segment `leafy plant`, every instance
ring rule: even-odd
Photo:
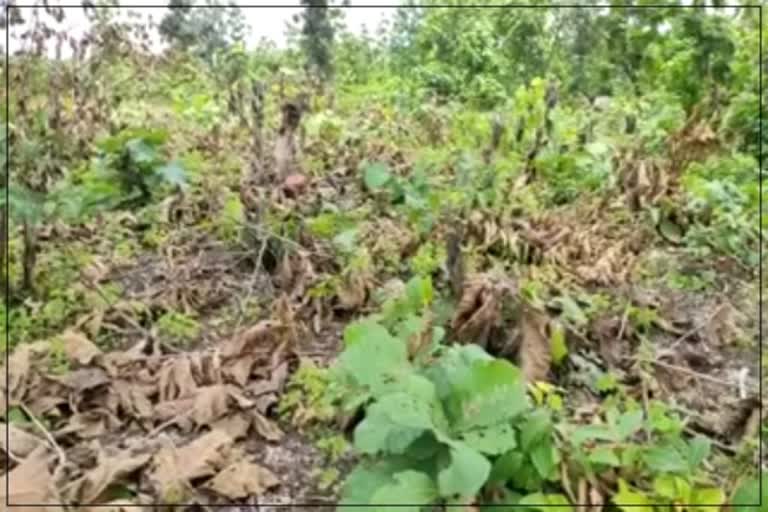
[[[364,405],[366,418],[355,429],[354,446],[360,453],[370,456],[349,477],[344,488],[341,504],[407,503],[403,497],[419,497],[424,504],[443,499],[451,501],[473,497],[491,480],[524,479],[519,483],[555,478],[557,461],[550,420],[542,411],[532,412],[520,371],[508,361],[494,359],[477,346],[437,347],[429,341],[440,334],[421,321],[428,312],[433,297],[429,282],[416,277],[408,283],[406,295],[391,301],[380,315],[351,324],[345,331],[346,348],[332,370],[334,381],[339,383],[341,404],[348,410]],[[426,337],[428,360],[413,357],[414,339]],[[521,477],[518,470],[525,466],[534,470],[528,477]]]

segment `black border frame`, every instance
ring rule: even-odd
[[[763,238],[762,226],[763,166],[763,32],[763,2],[755,4],[722,4],[716,8],[735,8],[758,9],[758,93],[759,97],[758,172],[759,207],[758,288],[758,356],[761,363],[763,356],[763,256],[762,252]],[[2,249],[5,253],[6,275],[4,302],[8,306],[10,297],[9,251],[10,223],[9,187],[10,183],[10,128],[9,124],[10,100],[10,17],[5,15],[5,88],[6,92],[5,111],[6,145],[5,179],[3,184],[5,188],[6,240]],[[511,9],[530,8],[558,9],[563,8],[598,8],[647,9],[651,8],[702,9],[714,6],[653,4],[633,5],[610,5],[566,3],[516,5],[512,2],[504,4],[455,5],[412,5],[406,7],[427,8],[503,8]],[[343,505],[320,503],[291,503],[287,504],[264,504],[252,505],[230,504],[206,505],[212,507],[235,507],[244,508],[275,507],[279,508],[298,507],[392,507],[429,506],[422,504],[405,504],[389,505],[385,504]],[[20,507],[113,507],[107,504],[11,504],[9,475],[10,459],[6,463],[5,484],[6,497],[4,505],[9,508]],[[733,504],[725,503],[718,506],[762,507],[763,487],[762,461],[763,457],[763,428],[758,429],[758,485],[760,500],[757,504]],[[9,371],[10,323],[7,311],[5,316],[6,346],[5,357],[6,419],[10,408]],[[92,6],[101,9],[168,9],[167,5],[148,5],[136,3],[123,5],[117,4]],[[242,9],[275,8],[299,9],[303,6],[277,5],[272,4],[258,5],[236,4]],[[152,507],[192,507],[200,504],[168,504],[158,503],[147,505],[120,505],[125,508]],[[370,5],[336,6],[344,9],[387,8],[397,8],[405,5],[374,4]],[[759,382],[760,416],[763,419],[763,369],[760,363],[758,378]],[[622,507],[642,507],[671,506],[667,503],[640,505],[622,505]],[[51,7],[83,9],[81,4],[65,4]],[[44,6],[16,4],[15,8],[40,8]],[[678,504],[687,507],[705,507],[713,504]],[[482,507],[514,507],[518,505],[493,504]],[[10,430],[6,429],[6,446],[10,447]],[[526,507],[553,507],[562,505],[539,504]],[[217,8],[221,6],[197,5],[192,8]],[[466,504],[446,504],[445,507],[466,507]],[[573,507],[590,507],[590,504],[569,504]],[[9,5],[4,5],[6,13]]]

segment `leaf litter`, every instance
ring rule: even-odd
[[[52,455],[53,445],[31,427],[21,428],[12,423],[2,424],[11,437],[11,449],[3,447],[11,462],[12,502],[98,504],[117,486],[156,502],[168,497],[177,502],[226,503],[265,492],[281,485],[280,478],[242,445],[245,439],[260,439],[263,445],[280,441],[284,434],[271,418],[271,408],[287,378],[291,353],[284,348],[286,331],[278,321],[262,321],[209,348],[180,353],[144,353],[145,341],[123,351],[104,354],[81,332],[69,331],[64,335],[66,356],[73,369],[64,375],[52,374],[46,362],[45,346],[37,344],[22,345],[11,355],[11,407],[29,404],[30,413],[45,420],[47,434],[66,459],[57,462]]]

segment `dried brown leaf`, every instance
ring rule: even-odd
[[[522,339],[519,354],[520,365],[526,380],[530,383],[547,379],[551,362],[551,352],[549,339],[546,333],[547,319],[544,314],[535,310],[529,306],[525,306],[522,311],[521,322]]]
[[[225,432],[234,440],[239,440],[246,436],[247,433],[251,424],[250,417],[245,416],[248,413],[234,413],[218,420],[211,424],[211,430],[221,430]]]
[[[191,417],[197,425],[208,425],[228,412],[229,408],[228,404],[229,394],[227,387],[223,385],[216,385],[203,387],[198,389],[192,406]]]
[[[23,508],[31,512],[58,511],[64,510],[57,504],[61,503],[61,499],[54,488],[48,462],[47,451],[43,446],[30,453],[18,466],[5,476],[7,483],[0,484],[0,504],[8,502],[11,506],[27,504],[33,504],[38,505]],[[6,486],[11,492],[6,495]]]
[[[253,366],[256,360],[256,355],[252,354],[246,354],[225,365],[222,370],[224,375],[233,381],[241,387],[246,385],[250,377]]]
[[[60,384],[72,390],[76,393],[80,393],[110,383],[110,379],[106,372],[100,368],[84,368],[77,370],[71,371],[62,376],[48,375],[47,379]]]
[[[74,330],[67,330],[61,337],[64,347],[65,352],[69,360],[84,366],[91,364],[102,355],[102,351],[94,344],[82,333]]]
[[[24,458],[31,454],[35,449],[45,444],[43,440],[11,424],[0,423],[0,449],[13,454],[15,458]],[[6,436],[8,436],[10,441],[10,451],[6,444]]]
[[[225,358],[234,357],[253,350],[255,345],[259,345],[263,348],[267,348],[273,345],[275,341],[276,330],[279,326],[275,321],[266,320],[258,323],[226,341],[221,345],[221,355]]]
[[[193,376],[192,369],[192,364],[189,358],[185,355],[181,355],[180,357],[169,360],[164,363],[159,372],[158,381],[159,400],[164,401],[190,397],[194,395],[197,389],[197,385]]]
[[[179,485],[186,486],[190,480],[214,475],[219,468],[223,467],[228,456],[232,440],[231,436],[222,430],[214,430],[196,439],[187,445],[177,448],[171,445],[165,446],[154,456],[150,479],[160,496],[165,496],[174,489],[179,489]]]
[[[281,440],[284,434],[276,424],[261,414],[260,412],[255,410],[251,411],[252,423],[255,431],[265,439],[275,442]]]
[[[496,288],[490,278],[482,274],[467,278],[464,290],[451,323],[454,334],[454,338],[463,343],[475,343],[482,346],[486,346],[490,329],[500,321],[500,290]]]
[[[131,455],[127,452],[122,452],[108,457],[102,450],[98,456],[96,467],[90,470],[82,477],[73,484],[71,499],[78,503],[98,503],[98,500],[107,488],[144,466],[149,462],[151,455],[147,454]]]
[[[230,499],[240,499],[251,496],[260,496],[266,491],[279,485],[280,481],[271,471],[259,465],[244,461],[240,461],[226,467],[213,478],[205,487]]]

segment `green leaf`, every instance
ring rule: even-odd
[[[620,441],[626,440],[642,427],[643,419],[643,410],[636,410],[634,411],[629,411],[624,413],[620,416],[616,425]]]
[[[430,504],[436,501],[438,497],[436,485],[429,475],[416,471],[410,470],[394,474],[394,483],[387,484],[379,488],[373,495],[370,501],[370,505],[401,505],[397,507],[391,507],[377,506],[375,510],[386,510],[419,512],[422,505]]]
[[[405,392],[399,392],[385,396],[368,408],[365,419],[358,425],[354,432],[354,439],[355,447],[364,453],[373,454],[380,452],[395,454],[404,453],[410,444],[420,436],[424,431],[433,429],[433,423],[431,417],[432,411],[429,404]]]
[[[442,497],[449,497],[458,496],[462,498],[474,497],[489,477],[491,466],[490,462],[481,454],[463,442],[451,442],[450,447],[450,463],[438,473],[438,488]]]
[[[696,506],[690,508],[704,512],[719,512],[721,508],[726,502],[726,497],[724,492],[719,488],[700,488],[693,491],[690,502],[691,504]]]
[[[581,307],[573,298],[567,295],[564,295],[553,300],[554,303],[559,304],[562,308],[564,317],[575,325],[580,326],[586,325],[589,321],[589,320]]]
[[[678,498],[678,492],[676,482],[675,483],[676,478],[672,475],[666,475],[655,478],[653,484],[653,489],[656,494],[663,498],[674,500]]]
[[[431,278],[428,276],[415,276],[414,278],[410,279],[406,285],[406,296],[412,308],[419,309],[432,303],[434,295]]]
[[[341,232],[333,238],[333,243],[343,251],[346,252],[353,252],[355,248],[355,244],[358,232],[357,228],[353,228]]]
[[[477,427],[488,426],[515,418],[530,406],[525,390],[525,385],[520,370],[505,360],[494,360],[487,362],[479,361],[474,363],[465,381],[458,383],[449,409],[452,413],[457,431],[464,431]]]
[[[522,498],[517,505],[530,507],[535,510],[539,510],[543,512],[551,511],[556,512],[572,512],[573,509],[566,496],[559,494],[532,493]]]
[[[589,440],[619,441],[618,435],[606,425],[602,425],[592,424],[594,425],[589,425],[577,427],[571,434],[569,437],[570,441],[576,446],[578,446]]]
[[[565,332],[562,326],[558,324],[553,328],[550,340],[550,345],[553,363],[556,365],[560,365],[565,358],[567,357],[568,353],[565,337]]]
[[[557,476],[556,469],[559,461],[558,453],[549,438],[538,443],[530,449],[530,454],[533,464],[541,477],[548,480],[552,479]]]
[[[44,215],[45,196],[16,183],[11,183],[7,192],[9,203],[9,212],[11,219],[21,221],[26,221],[34,224],[40,221]],[[5,206],[6,192],[4,188],[0,190],[0,206]]]
[[[632,491],[623,479],[619,479],[619,492],[613,496],[612,501],[624,512],[654,512],[651,502],[644,494]]]
[[[621,465],[619,459],[611,448],[603,447],[598,447],[591,452],[588,457],[588,461],[592,463],[605,465],[615,467],[620,467]]]
[[[367,166],[364,171],[364,181],[366,186],[369,190],[374,191],[381,188],[389,182],[393,178],[386,164],[379,162]]]
[[[754,477],[746,480],[735,490],[731,502],[735,512],[753,512],[755,507],[761,503],[760,490],[760,481]],[[763,504],[768,503],[768,473],[763,473],[762,480],[762,488],[763,492],[762,501]]]
[[[137,138],[128,141],[125,145],[129,152],[133,161],[139,164],[148,164],[154,162],[157,156],[155,148],[151,146],[141,138]]]
[[[364,322],[348,328],[344,335],[348,345],[337,360],[337,369],[355,384],[366,388],[374,394],[379,394],[391,389],[392,384],[402,380],[403,376],[410,371],[411,367],[408,361],[406,345],[403,340],[394,337],[381,325],[371,322]]]
[[[711,442],[709,439],[699,435],[695,437],[689,442],[688,451],[688,458],[689,470],[691,473],[695,471],[702,462],[709,456],[711,449]]]
[[[507,423],[503,423],[487,427],[483,427],[465,432],[461,435],[463,441],[476,450],[482,453],[490,455],[498,455],[507,452],[517,446],[515,429]]]
[[[426,369],[424,373],[435,384],[439,399],[444,399],[453,394],[456,387],[462,382],[468,380],[474,363],[478,361],[490,361],[494,359],[479,346],[471,344],[472,345],[455,345],[448,348],[435,365]]]
[[[385,459],[372,464],[361,463],[349,474],[341,488],[341,498],[338,506],[344,506],[343,510],[371,510],[370,508],[358,507],[350,507],[354,505],[367,505],[371,503],[372,498],[378,489],[395,482],[392,474],[409,469],[409,465],[404,459]]]
[[[187,175],[185,170],[179,161],[172,161],[165,165],[156,168],[155,172],[167,183],[174,186],[185,186],[187,183]]]
[[[519,451],[509,451],[496,459],[493,465],[491,474],[488,482],[499,485],[508,484],[512,487],[532,491],[543,488],[544,480],[540,475],[529,458]]]
[[[8,423],[15,424],[25,424],[30,422],[29,418],[26,415],[20,407],[13,406],[9,408],[8,413]]]
[[[521,435],[520,438],[520,443],[523,450],[530,451],[534,445],[548,438],[552,432],[552,424],[550,415],[546,410],[538,409],[527,415],[524,421],[519,427]]]
[[[652,471],[664,473],[666,472],[681,473],[688,471],[688,465],[684,457],[680,454],[678,450],[671,446],[653,446],[647,450],[643,457],[644,461]]]
[[[681,242],[684,236],[683,230],[680,226],[673,222],[665,218],[660,220],[658,227],[660,234],[668,241],[673,243],[677,243]]]

